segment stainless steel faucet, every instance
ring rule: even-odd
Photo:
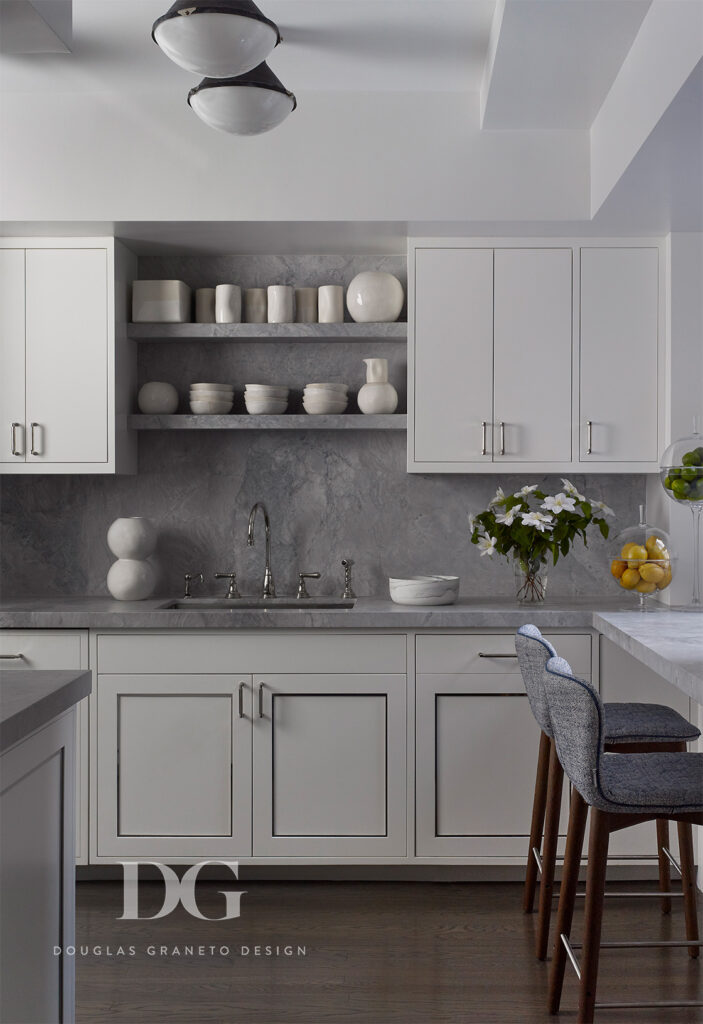
[[[267,510],[263,503],[257,502],[252,508],[249,516],[247,546],[254,546],[254,527],[257,510],[261,509],[264,518],[265,528],[265,571],[262,598],[274,598],[276,595],[273,577],[271,570],[270,549],[270,522]]]

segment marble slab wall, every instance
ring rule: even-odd
[[[279,594],[295,593],[298,571],[320,571],[323,579],[309,583],[310,594],[340,594],[343,581],[342,556],[355,559],[355,588],[360,595],[386,594],[388,575],[441,573],[461,575],[463,595],[486,597],[512,594],[512,570],[504,560],[483,558],[468,541],[467,512],[483,509],[499,483],[507,492],[532,481],[556,491],[561,479],[525,473],[519,476],[408,475],[404,432],[297,431],[142,432],[139,442],[139,471],[137,476],[0,476],[0,594],[11,597],[107,594],[104,578],[113,559],[104,540],[108,526],[118,516],[149,515],[159,528],[160,595],[179,595],[184,572],[203,570],[207,580],[200,592],[218,594],[224,587],[211,578],[216,571],[237,570],[243,594],[258,593],[264,573],[263,525],[257,524],[256,547],[246,547],[247,514],[256,500],[266,502],[272,522],[272,564]],[[224,342],[141,343],[138,377],[173,381],[186,399],[188,384],[196,380],[232,380],[240,391],[247,382],[287,383],[294,388],[293,406],[299,401],[299,391],[308,380],[345,380],[355,392],[363,381],[363,356],[386,355],[405,410],[406,347],[400,343]],[[195,287],[230,281],[241,285],[347,283],[359,269],[388,269],[406,281],[403,257],[175,257],[142,257],[139,277],[180,278]],[[551,573],[550,590],[555,596],[612,593],[606,543],[595,533],[587,550],[581,544]],[[574,483],[591,498],[605,500],[616,512],[615,530],[634,523],[646,490],[644,476],[575,476]]]

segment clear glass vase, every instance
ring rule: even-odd
[[[513,561],[516,595],[519,604],[541,603],[545,600],[548,578],[548,572],[547,563],[539,558],[531,559],[524,559],[517,557]]]

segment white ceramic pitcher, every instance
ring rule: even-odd
[[[357,400],[360,411],[365,414],[389,414],[395,412],[398,404],[398,395],[394,386],[388,382],[388,361],[384,358],[368,358],[363,360],[367,368],[366,384],[363,385],[358,394]]]

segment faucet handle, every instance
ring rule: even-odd
[[[229,579],[230,582],[226,596],[226,599],[238,599],[242,597],[238,590],[236,579],[236,572],[229,572],[221,573],[219,572],[214,574],[214,579]]]
[[[344,557],[341,561],[341,563],[345,571],[344,591],[342,595],[342,599],[355,599],[356,596],[352,588],[352,567],[354,564],[354,559]]]
[[[202,572],[198,572],[194,573],[184,573],[184,599],[192,597],[190,590],[191,582],[197,582],[204,583],[204,577]]]
[[[297,594],[297,599],[302,599],[309,598],[310,596],[307,591],[305,581],[307,579],[319,579],[321,575],[319,572],[308,573],[304,572],[298,573],[299,579],[299,584]]]

